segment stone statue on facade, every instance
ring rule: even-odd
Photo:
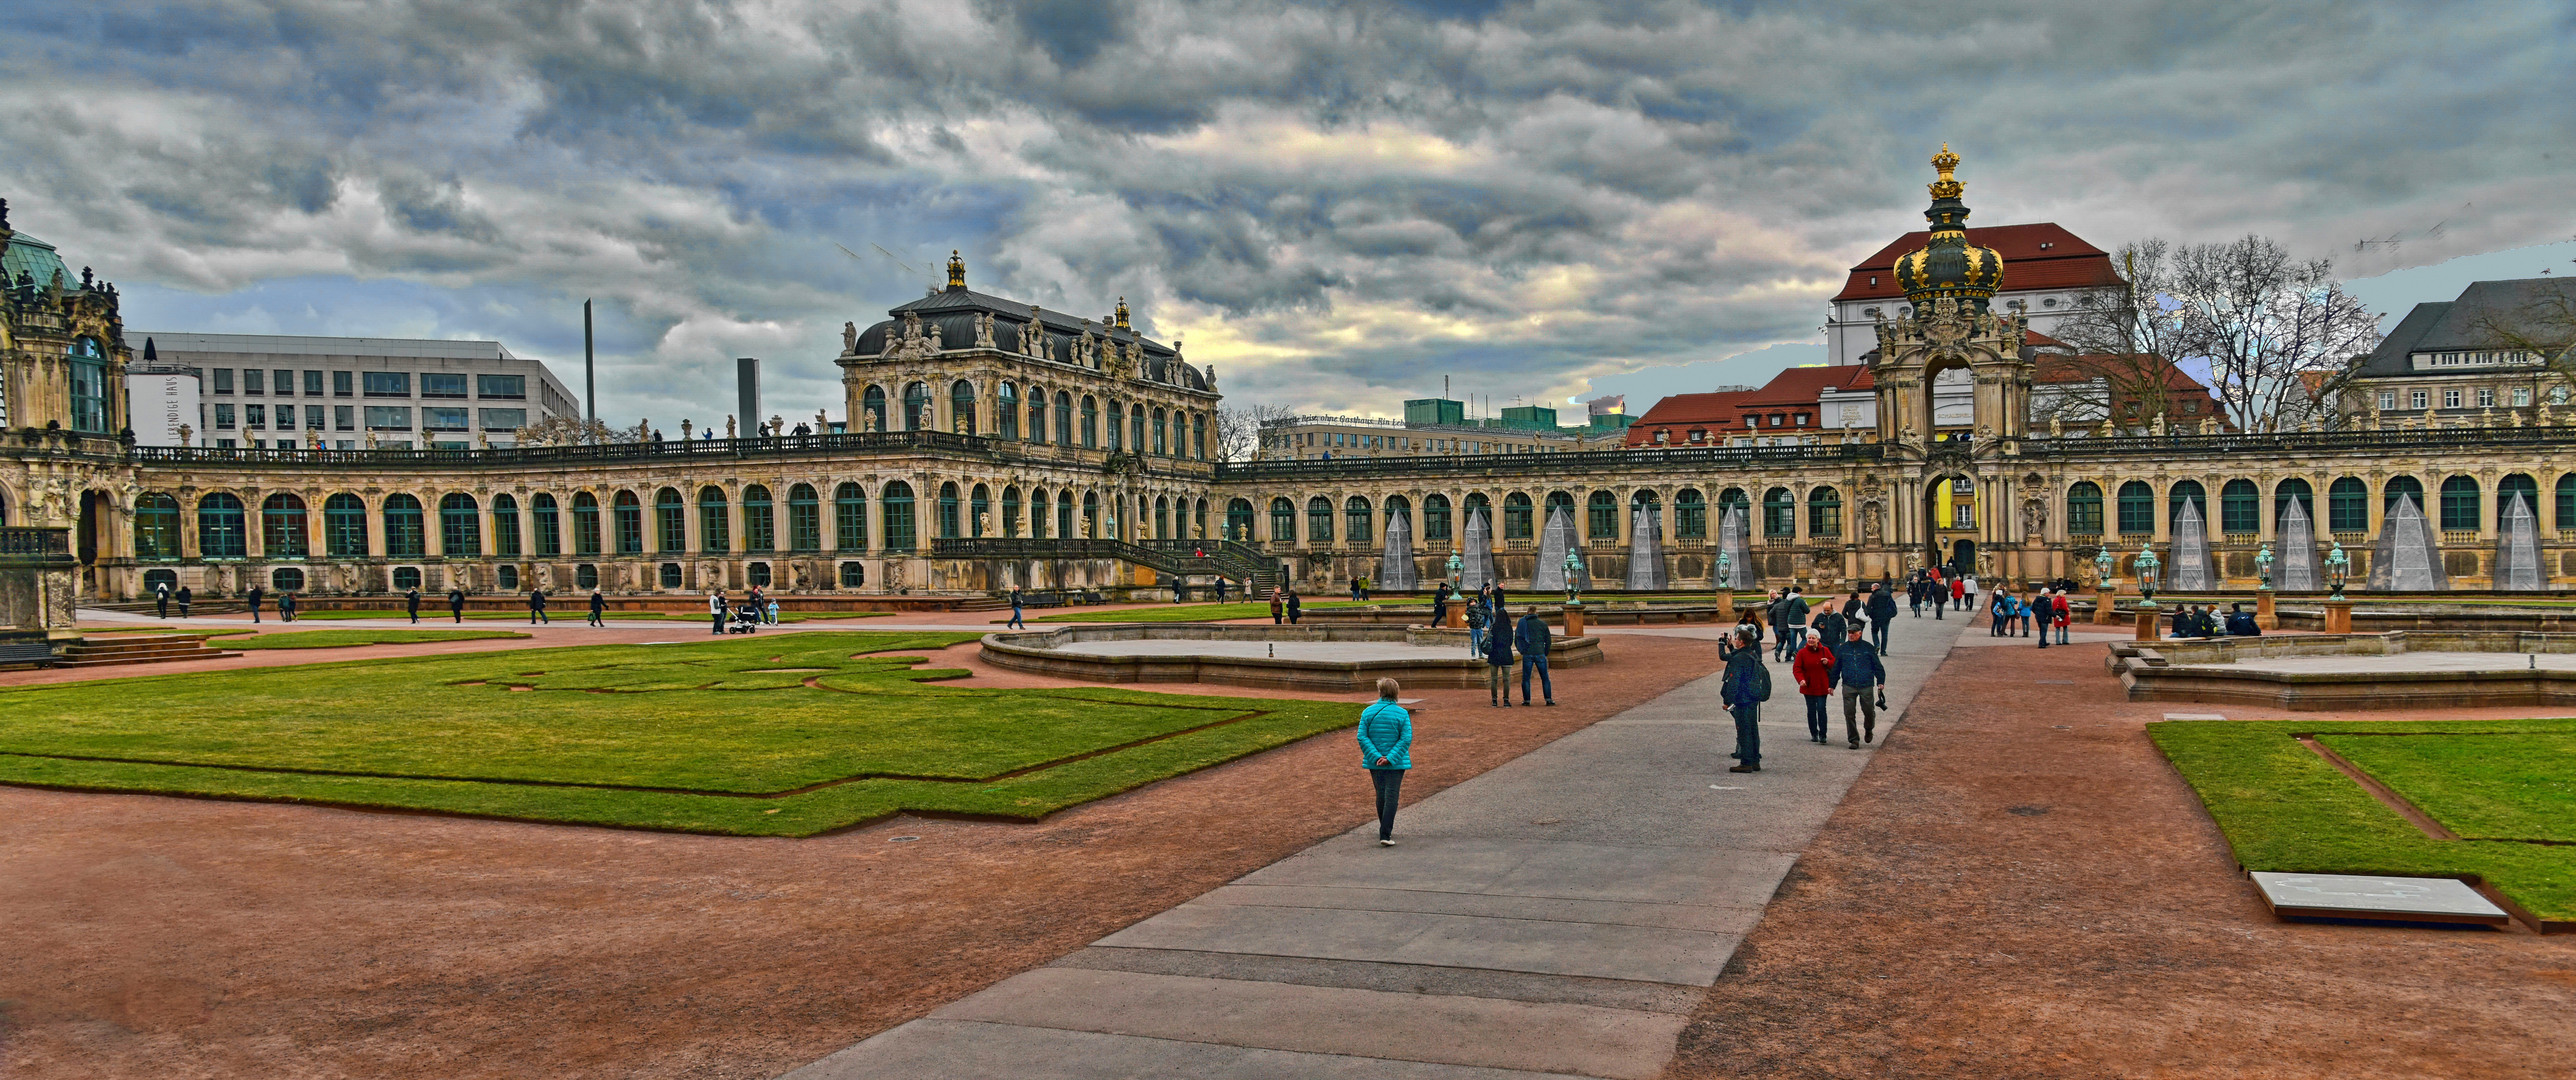
[[[990,313],[978,313],[974,318],[974,347],[984,349],[996,348],[996,340],[994,334],[995,317]]]
[[[1864,546],[1874,546],[1880,543],[1883,530],[1883,510],[1880,503],[1873,501],[1863,504],[1861,512],[1861,536]]]
[[[856,345],[860,332],[854,322],[846,321],[842,333],[844,348],[843,355],[856,355]]]
[[[2037,540],[2044,537],[2048,522],[2048,512],[2045,500],[2035,497],[2025,499],[2022,506],[2021,522],[2024,540]]]
[[[868,433],[874,433],[878,430],[877,417],[876,413],[872,411],[863,411],[862,418],[862,429]]]

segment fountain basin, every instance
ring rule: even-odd
[[[2189,641],[2113,642],[2106,666],[2121,679],[2131,701],[2178,701],[2253,704],[2296,710],[2363,710],[2487,706],[2559,706],[2576,704],[2576,635],[2504,631],[2398,631],[2377,634],[2293,635]]]
[[[1379,678],[1395,678],[1406,690],[1484,687],[1486,663],[1468,652],[1469,632],[1421,627],[1336,626],[1328,627],[1197,624],[1074,624],[1051,629],[990,634],[982,639],[980,658],[995,667],[1099,683],[1196,682],[1273,689],[1336,692],[1372,692]],[[1587,666],[1603,660],[1597,637],[1555,637],[1549,651],[1551,670]]]

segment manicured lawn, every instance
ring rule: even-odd
[[[408,617],[404,609],[394,608],[381,610],[324,609],[297,612],[297,621],[321,621],[375,619],[403,620]],[[662,621],[706,623],[710,616],[704,612],[624,612],[609,610],[603,614],[607,621]],[[883,617],[891,612],[852,612],[800,613],[781,610],[779,623],[790,623]],[[581,622],[587,617],[587,603],[577,600],[567,603],[558,601],[550,605],[547,613],[551,620]],[[464,614],[465,621],[527,621],[529,613],[522,609],[514,611],[469,611]],[[425,603],[421,612],[422,622],[453,620],[443,604],[433,606]]]
[[[361,661],[0,689],[0,782],[100,790],[173,793],[428,810],[534,820],[747,835],[809,835],[906,811],[1030,818],[1350,724],[1357,710],[1345,704],[1168,695],[1116,689],[998,690],[940,686],[955,670],[923,669],[897,653],[976,640],[973,633],[814,632],[776,638],[665,645],[610,645]]]
[[[1259,602],[1204,603],[1098,611],[1080,609],[1030,618],[1032,622],[1116,623],[1121,622],[1191,622],[1257,618],[1269,618],[1270,611],[1267,600]],[[1302,602],[1301,610],[1382,606],[1390,608],[1405,607],[1427,607],[1428,603],[1408,604],[1393,601],[1375,604],[1346,601],[1309,601]]]
[[[388,628],[384,629],[333,629],[259,634],[247,629],[222,631],[213,636],[224,640],[214,643],[220,648],[236,650],[287,649],[310,649],[442,641],[496,639],[525,639],[531,635],[501,630],[442,630]]]
[[[2532,839],[2567,839],[2576,797],[2565,753],[2576,741],[2576,719],[2438,722],[2172,721],[2147,725],[2150,736],[2194,788],[2226,836],[2238,861],[2249,870],[2439,876],[2475,873],[2545,920],[2576,920],[2576,847],[2514,842]],[[2309,733],[2466,839],[2434,840],[2293,738],[2293,733]]]

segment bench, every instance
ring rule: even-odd
[[[53,647],[49,641],[14,641],[0,643],[0,666],[32,665],[37,666],[49,666],[55,659]]]

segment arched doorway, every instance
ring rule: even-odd
[[[104,491],[84,491],[80,499],[75,536],[77,555],[81,568],[81,590],[84,595],[95,595],[98,587],[96,565],[106,539],[104,531],[112,517],[109,497]]]
[[[1922,501],[1923,549],[1926,566],[1972,569],[1975,565],[1976,541],[1979,534],[1978,494],[1975,479],[1963,474],[1945,474],[1930,479],[1925,486]]]

